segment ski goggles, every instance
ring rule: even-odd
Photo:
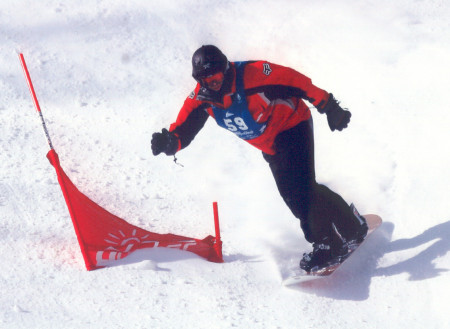
[[[201,79],[203,85],[209,88],[214,90],[221,87],[224,80],[224,74],[223,72],[219,72]]]

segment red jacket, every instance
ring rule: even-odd
[[[247,64],[244,71],[243,81],[248,108],[254,120],[259,123],[266,123],[266,128],[261,136],[246,141],[266,153],[275,155],[274,143],[275,137],[281,132],[291,128],[311,117],[311,112],[303,100],[307,100],[319,109],[327,102],[329,95],[326,91],[314,86],[309,78],[293,69],[264,61],[254,61]],[[195,89],[186,99],[179,113],[176,121],[171,125],[169,130],[177,135],[180,141],[178,150],[187,146],[201,129],[209,116],[215,117],[211,105],[225,110],[232,104],[231,96],[236,92],[235,77],[235,63],[230,63],[230,74],[229,85],[223,88],[227,91],[222,95],[221,100],[209,98],[203,94],[204,89],[198,83]]]

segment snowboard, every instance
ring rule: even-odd
[[[363,215],[367,222],[369,229],[366,237],[362,243],[356,246],[344,260],[328,266],[313,272],[307,272],[298,268],[294,272],[294,273],[283,280],[283,285],[287,286],[321,279],[328,277],[334,273],[338,268],[344,264],[346,260],[353,256],[354,252],[362,246],[364,245],[365,241],[370,238],[370,236],[382,223],[382,219],[377,215],[370,214],[368,215]]]

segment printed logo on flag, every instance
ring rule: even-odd
[[[96,266],[105,266],[109,264],[107,262],[122,259],[137,249],[152,248],[164,247],[169,248],[174,248],[184,250],[188,250],[189,246],[194,246],[198,243],[194,240],[190,240],[174,241],[168,244],[157,240],[152,240],[150,234],[139,236],[136,229],[134,229],[129,237],[124,232],[120,230],[116,234],[109,233],[107,238],[103,240],[110,245],[104,249],[106,250],[100,250],[96,252]]]

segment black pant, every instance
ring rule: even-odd
[[[314,149],[313,123],[312,119],[302,122],[296,126],[279,134],[275,140],[275,148],[277,153],[273,155],[263,153],[264,158],[269,164],[277,185],[279,192],[295,217],[299,218],[306,240],[310,242],[320,242],[326,237],[330,237],[332,241],[339,242],[340,238],[334,229],[333,224],[343,238],[349,238],[358,227],[348,204],[337,194],[325,186],[317,183],[315,177]]]

